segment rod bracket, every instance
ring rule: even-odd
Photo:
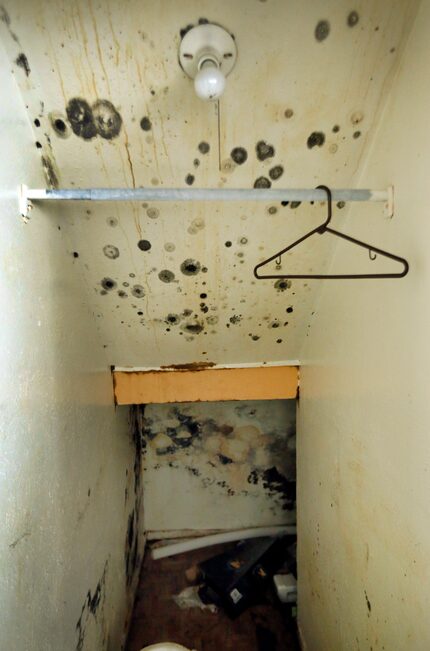
[[[22,183],[19,187],[18,196],[19,194],[19,211],[22,218],[25,223],[29,223],[28,222],[30,218],[30,214],[29,214],[33,207],[32,203],[28,197],[28,187]]]

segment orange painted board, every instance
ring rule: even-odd
[[[205,401],[242,400],[290,399],[298,397],[298,366],[274,366],[270,367],[234,368],[190,370],[142,371],[131,372],[121,371],[113,371],[114,390],[115,400],[117,405]]]

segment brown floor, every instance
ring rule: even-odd
[[[213,547],[165,559],[153,561],[148,550],[146,555],[138,588],[127,647],[127,651],[138,651],[148,645],[166,641],[175,642],[197,651],[298,651],[299,647],[296,639],[294,622],[288,620],[275,606],[268,603],[250,608],[239,617],[232,621],[220,610],[215,614],[195,608],[183,610],[176,605],[172,598],[187,586],[184,572],[190,566],[225,550],[225,548]]]

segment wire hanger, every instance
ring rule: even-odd
[[[406,276],[409,270],[409,265],[406,259],[398,256],[356,239],[350,236],[333,229],[328,226],[332,217],[332,195],[330,189],[326,186],[320,185],[316,187],[325,191],[327,195],[327,207],[328,213],[325,222],[312,230],[291,244],[262,262],[256,265],[254,269],[254,276],[258,279],[351,279],[376,278],[400,278]],[[371,261],[375,260],[378,255],[396,261],[402,265],[403,269],[397,273],[352,274],[267,274],[259,275],[259,269],[276,259],[276,268],[279,269],[282,255],[296,247],[315,234],[321,234],[328,233],[352,243],[367,250]]]

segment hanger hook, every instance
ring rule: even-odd
[[[369,248],[368,251],[370,260],[374,261],[377,257],[377,254],[373,252],[371,248]]]
[[[315,187],[317,188],[315,189],[321,189],[325,191],[327,195],[327,218],[325,222],[321,225],[319,233],[323,233],[330,222],[332,217],[332,195],[331,191],[329,187],[324,185],[319,185]]]

